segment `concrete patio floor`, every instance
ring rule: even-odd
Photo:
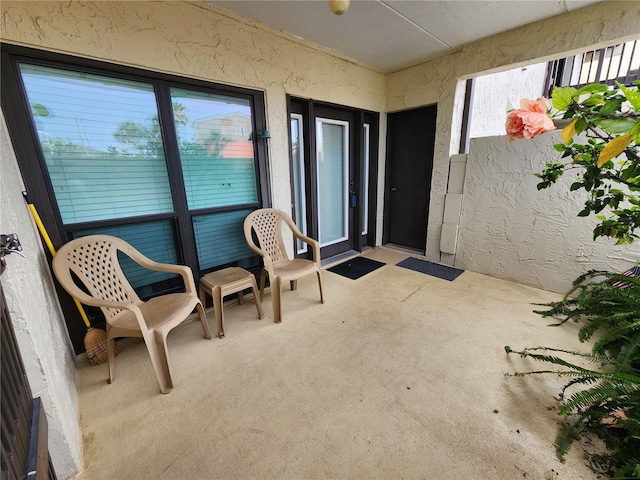
[[[171,394],[161,395],[144,343],[126,343],[116,359],[116,381],[107,385],[107,365],[93,366],[82,360],[77,367],[84,450],[84,471],[75,477],[79,480],[112,479],[534,479],[574,480],[598,478],[587,466],[580,447],[575,445],[564,464],[556,459],[553,444],[560,418],[553,410],[562,381],[555,377],[512,378],[503,374],[541,366],[505,353],[505,344],[517,349],[536,345],[589,350],[578,342],[574,323],[558,328],[546,327],[548,321],[533,313],[533,303],[557,300],[560,295],[467,271],[452,282],[394,266],[409,255],[383,247],[368,251],[364,255],[385,262],[385,266],[355,281],[324,270],[325,305],[320,304],[315,276],[300,281],[297,292],[283,291],[283,323],[273,324],[270,293],[264,297],[265,319],[259,321],[252,301],[225,307],[226,339],[204,340],[199,322],[190,321],[173,330],[168,341],[175,388]],[[214,314],[207,315],[214,332]]]

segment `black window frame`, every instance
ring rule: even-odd
[[[256,138],[254,142],[256,176],[258,191],[258,202],[218,207],[188,210],[173,116],[170,89],[177,88],[244,98],[251,103],[253,115],[253,132],[266,128],[266,105],[263,91],[249,89],[113,63],[4,43],[0,43],[0,66],[1,70],[0,101],[25,187],[54,245],[60,246],[73,238],[72,231],[158,220],[170,220],[174,232],[178,262],[190,266],[196,278],[212,269],[200,271],[191,216],[203,214],[271,206],[271,190],[269,172],[268,146],[265,139]],[[173,212],[118,219],[77,223],[64,225],[60,214],[33,118],[28,107],[28,103],[18,67],[20,62],[25,63],[142,82],[153,85],[157,103],[174,208]],[[83,324],[72,301],[57,285],[71,339],[77,354],[82,351]],[[159,291],[148,296],[164,293]]]

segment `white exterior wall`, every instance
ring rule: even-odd
[[[461,111],[463,107],[459,85],[461,81],[481,75],[508,70],[567,56],[582,51],[619,43],[640,37],[640,1],[607,1],[569,13],[519,28],[466,45],[455,52],[387,75],[387,113],[438,103],[438,110],[430,204],[427,234],[426,255],[429,260],[454,264],[455,256],[440,254],[440,242],[448,175],[451,155],[458,153]],[[594,243],[588,238],[573,236],[569,226],[565,225],[562,230],[574,250],[593,247]],[[611,251],[612,247],[608,244],[602,247]],[[459,262],[466,263],[466,259],[457,258]],[[493,209],[492,204],[487,204],[486,209]],[[610,253],[600,252],[604,257]]]
[[[468,158],[455,266],[557,292],[565,293],[575,278],[590,269],[601,269],[622,272],[640,260],[640,242],[627,246],[613,247],[613,241],[601,238],[593,242],[593,229],[596,223],[595,217],[577,217],[588,197],[584,191],[569,192],[569,188],[575,179],[575,172],[569,172],[550,188],[538,191],[536,185],[540,181],[534,174],[542,170],[546,161],[557,161],[561,155],[553,149],[553,143],[562,143],[560,132],[552,132],[530,140],[517,140],[509,143],[505,136],[479,138],[471,140]]]
[[[514,108],[520,108],[520,102],[521,98],[536,99],[542,96],[544,87],[548,62],[544,62],[488,75],[483,75],[475,78],[474,84],[473,101],[471,106],[470,125],[470,138],[505,135],[505,126],[506,112]]]
[[[603,238],[592,242],[592,233],[596,223],[595,217],[583,218],[575,216],[583,208],[587,195],[583,192],[570,192],[569,188],[576,174],[567,174],[554,187],[538,192],[536,186],[539,181],[533,174],[541,172],[546,161],[559,160],[559,156],[553,148],[553,143],[561,143],[559,133],[545,135],[532,141],[508,142],[505,136],[505,116],[509,109],[518,108],[521,98],[536,99],[542,95],[547,67],[547,62],[475,78],[470,127],[470,149],[466,165],[466,178],[455,263],[457,267],[558,292],[566,292],[575,278],[590,269],[623,271],[640,260],[640,244],[614,247],[613,241]]]
[[[49,448],[58,478],[63,479],[79,469],[82,442],[78,414],[78,402],[75,378],[75,357],[62,314],[38,231],[22,196],[21,177],[11,145],[3,115],[0,127],[0,234],[18,233],[26,258],[13,254],[6,256],[7,268],[0,279],[33,396],[41,397],[49,425]]]

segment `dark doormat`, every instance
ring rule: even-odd
[[[458,269],[411,257],[409,257],[395,265],[405,268],[450,281],[454,280],[465,271],[464,270]]]
[[[328,268],[327,270],[354,280],[359,278],[385,265],[385,263],[359,256],[351,259],[332,267]]]

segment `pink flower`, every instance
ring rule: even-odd
[[[520,109],[513,110],[507,115],[506,126],[507,137],[510,142],[516,139],[531,139],[556,128],[552,120],[547,113],[547,98],[541,97],[536,100],[522,99]]]

